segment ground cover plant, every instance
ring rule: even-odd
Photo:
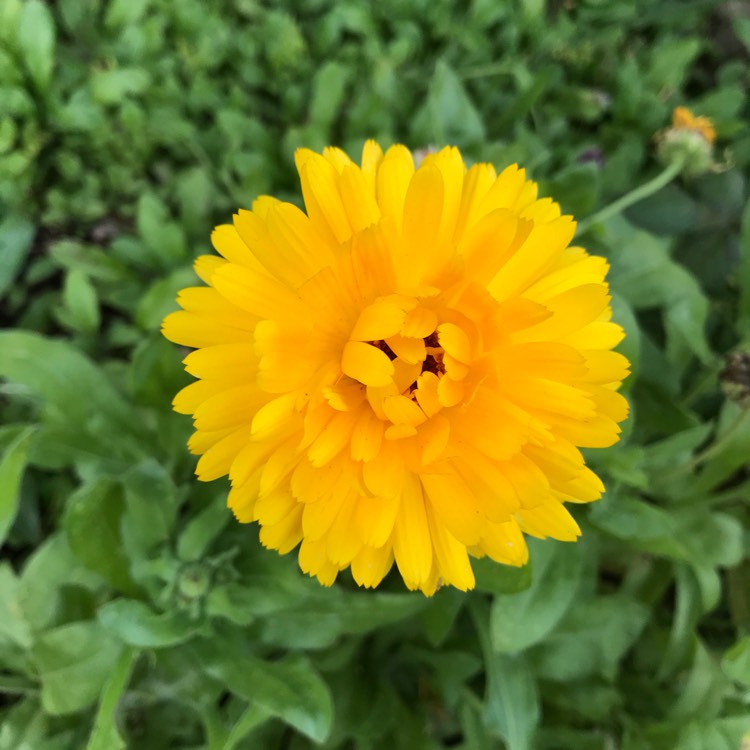
[[[0,749],[135,748],[507,748],[511,750],[739,750],[750,730],[750,568],[748,564],[750,396],[750,248],[748,86],[750,75],[750,7],[743,2],[633,0],[414,2],[198,0],[0,0],[0,541]],[[406,590],[395,572],[375,591],[361,590],[346,571],[330,589],[300,573],[295,559],[262,549],[255,525],[238,525],[226,508],[228,482],[199,483],[186,445],[192,423],[169,406],[175,393],[190,381],[180,362],[184,354],[158,331],[179,290],[196,282],[191,261],[209,251],[209,231],[265,192],[300,204],[293,151],[336,144],[355,156],[369,137],[415,149],[456,144],[468,162],[518,163],[580,223],[577,242],[608,260],[615,318],[628,332],[619,349],[633,365],[623,388],[632,408],[620,444],[585,456],[608,488],[602,500],[572,510],[584,534],[576,544],[530,540],[531,563],[519,569],[476,560],[476,590],[466,593],[445,587],[429,598]],[[716,138],[704,169],[660,178],[673,155],[664,146],[676,107],[712,121]],[[644,199],[608,215],[605,206],[645,184]]]

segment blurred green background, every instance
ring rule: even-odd
[[[738,750],[750,726],[749,419],[723,395],[718,378],[725,354],[750,342],[750,211],[748,201],[750,44],[750,2],[699,0],[381,0],[371,3],[352,0],[178,0],[0,0],[0,542],[0,750],[296,749],[633,750]],[[625,388],[634,410],[620,445],[589,457],[609,488],[603,501],[575,511],[585,534],[578,545],[532,544],[532,564],[520,570],[479,562],[477,592],[442,590],[432,600],[406,592],[395,574],[376,593],[357,590],[347,573],[329,590],[302,576],[292,555],[283,558],[259,548],[255,527],[237,525],[225,508],[227,482],[198,484],[185,445],[191,421],[170,411],[171,397],[186,382],[179,350],[159,337],[158,327],[179,289],[194,282],[191,259],[208,251],[210,229],[263,192],[300,202],[292,152],[335,143],[356,154],[367,137],[417,148],[455,143],[468,159],[520,164],[569,212],[583,218],[658,173],[653,137],[680,104],[714,120],[720,169],[688,181],[677,180],[617,218],[591,227],[580,240],[611,260],[615,315],[630,333],[622,348],[635,366]],[[739,364],[729,374],[747,382],[749,366]]]

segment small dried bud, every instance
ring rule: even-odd
[[[750,351],[736,351],[728,355],[724,367],[719,376],[723,390],[727,398],[733,401],[743,408],[750,408]]]
[[[713,147],[716,137],[716,132],[711,120],[705,117],[696,117],[686,107],[678,107],[674,110],[672,126],[657,133],[657,154],[662,163],[669,164],[679,159],[684,161],[683,173],[687,176],[696,176],[714,169]]]

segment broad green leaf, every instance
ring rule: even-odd
[[[95,622],[85,621],[68,624],[45,632],[33,646],[32,655],[40,674],[42,685],[41,701],[45,710],[54,715],[74,713],[89,706],[95,701],[112,670],[112,665],[121,653],[121,645]]]
[[[675,364],[683,367],[687,362],[687,357],[692,354],[708,364],[713,361],[713,355],[706,338],[705,325],[708,314],[708,302],[697,281],[685,268],[671,260],[664,242],[645,232],[632,231],[621,221],[617,226],[624,228],[612,242],[612,267],[610,278],[613,289],[624,297],[635,310],[663,307],[664,319],[668,335],[668,355]]]
[[[520,592],[528,589],[532,582],[532,561],[520,567],[499,564],[487,557],[472,560],[472,566],[475,576],[477,590],[497,594],[511,594]]]
[[[45,338],[32,332],[8,330],[0,332],[0,376],[25,386],[41,399],[44,414],[49,420],[65,425],[77,433],[96,437],[107,444],[106,453],[112,458],[139,456],[144,449],[137,438],[143,431],[129,406],[115,389],[102,370],[69,343]]]
[[[65,305],[66,321],[76,330],[90,333],[98,329],[100,322],[99,302],[95,288],[85,273],[77,268],[67,273],[63,289],[63,300]]]
[[[493,649],[498,652],[511,654],[519,652],[540,641],[553,629],[572,603],[578,586],[581,569],[580,549],[578,545],[547,541],[529,540],[530,557],[533,562],[531,587],[516,594],[499,594],[494,597],[490,618],[490,635]]]
[[[145,557],[158,544],[165,543],[169,540],[178,508],[178,498],[177,489],[163,466],[153,459],[147,459],[134,467],[123,477],[123,484],[126,510],[122,520],[122,537],[129,557],[134,560]]]
[[[125,506],[122,487],[110,479],[101,478],[84,485],[69,498],[63,523],[72,552],[86,567],[100,575],[118,590],[128,593],[134,592],[135,588],[129,573],[129,563],[123,544],[120,526]]]
[[[150,85],[151,77],[146,70],[138,68],[115,68],[108,70],[99,70],[94,73],[91,82],[91,90],[94,101],[101,104],[108,105],[121,103],[127,96],[141,94]]]
[[[0,643],[9,642],[22,649],[27,650],[32,644],[31,630],[22,610],[19,604],[19,581],[10,566],[3,562],[0,566]]]
[[[741,639],[724,654],[721,663],[722,669],[726,675],[735,681],[750,687],[750,636],[746,636]]]
[[[427,606],[420,614],[420,621],[428,641],[434,646],[439,646],[450,634],[456,620],[466,603],[466,596],[461,592],[451,587],[447,587],[440,590],[436,595],[432,597]]]
[[[255,619],[254,610],[254,591],[236,583],[231,582],[213,587],[207,596],[205,605],[207,615],[222,617],[238,625],[244,626],[249,624]]]
[[[86,750],[121,750],[127,746],[116,726],[117,707],[129,680],[138,652],[131,648],[126,648],[122,652],[114,665],[110,675],[102,690],[100,702]]]
[[[253,703],[241,714],[232,727],[223,746],[222,750],[234,750],[248,734],[269,719],[271,715],[268,710],[262,707],[258,703]]]
[[[485,131],[480,115],[466,92],[460,79],[446,62],[441,60],[436,64],[434,73],[430,82],[426,102],[415,117],[413,127],[422,138],[439,146],[456,143],[463,147],[479,143],[484,139]]]
[[[213,541],[232,518],[232,514],[227,507],[225,496],[223,490],[217,498],[193,518],[189,522],[178,538],[177,545],[178,556],[185,561],[195,561],[202,558]]]
[[[139,601],[128,599],[117,599],[104,605],[99,609],[98,618],[103,627],[126,644],[140,648],[164,648],[178,644],[188,640],[198,632],[200,626],[185,613],[177,611],[158,614],[145,604]]]
[[[696,37],[686,38],[663,38],[658,45],[653,46],[650,68],[648,75],[651,82],[657,89],[671,91],[677,90],[681,87],[691,65],[704,46],[704,39]]]
[[[18,42],[24,61],[35,84],[39,90],[44,92],[48,88],[54,62],[55,30],[54,20],[47,5],[40,0],[25,0],[19,21],[18,34]]]
[[[142,18],[150,0],[113,0],[108,5],[105,20],[106,27],[115,29],[129,25],[137,22]]]
[[[69,240],[62,240],[51,245],[49,252],[51,259],[57,264],[70,271],[78,270],[86,274],[90,278],[105,282],[120,283],[132,277],[133,273],[128,267],[110,254],[96,247]]]
[[[265,661],[246,654],[231,654],[220,642],[204,640],[191,646],[202,668],[212,677],[243,698],[264,708],[316,742],[323,742],[329,734],[333,715],[332,699],[327,686],[304,657],[290,656],[278,661]]]
[[[29,427],[20,433],[12,443],[7,447],[0,460],[0,546],[4,543],[16,516],[20,499],[21,482],[26,465],[29,448],[36,431],[34,427]]]
[[[485,703],[485,721],[489,727],[499,732],[505,741],[508,750],[531,750],[533,734],[540,718],[539,696],[532,671],[523,654],[505,654],[495,653],[486,665],[487,672],[487,683]]]
[[[179,309],[176,299],[178,292],[187,287],[196,285],[197,280],[192,268],[180,268],[155,282],[145,293],[138,304],[135,315],[136,322],[145,330],[158,330],[165,316],[169,313]]]
[[[82,587],[90,590],[101,587],[101,577],[84,567],[71,551],[65,533],[57,532],[49,536],[40,547],[35,550],[26,562],[20,577],[18,595],[19,604],[24,617],[36,631],[45,629],[53,622],[58,614],[61,591],[62,587]]]
[[[746,750],[750,739],[750,714],[746,713],[738,716],[719,718],[715,720],[702,722],[698,721],[688,723],[681,731],[677,743],[673,746],[675,750],[735,750]]]
[[[676,523],[667,511],[654,505],[625,494],[615,492],[606,494],[601,500],[592,505],[589,516],[590,521],[596,526],[615,537],[623,540],[644,541],[668,537],[675,533]]]
[[[323,648],[330,645],[339,637],[346,634],[363,634],[392,623],[399,622],[415,615],[427,607],[427,600],[407,594],[375,593],[370,594],[355,592],[344,594],[338,589],[317,591],[307,598],[301,598],[296,607],[276,614],[263,623],[261,637],[264,642],[289,648]]]
[[[693,664],[676,701],[669,713],[669,718],[675,721],[687,721],[691,719],[712,719],[717,718],[722,702],[724,692],[727,686],[727,679],[721,672],[718,664],[703,644],[696,637]]]
[[[610,680],[615,677],[619,661],[641,632],[649,616],[648,609],[638,601],[623,595],[600,596],[575,605],[548,637],[534,649],[530,658],[537,674],[545,678],[567,683],[591,675],[599,675]]]
[[[327,61],[315,73],[313,81],[313,89],[309,112],[309,119],[314,125],[320,128],[328,128],[334,120],[343,101],[346,86],[348,82],[349,74],[346,66],[334,61]]]
[[[142,195],[138,201],[136,218],[139,233],[143,240],[150,250],[154,259],[162,269],[167,269],[187,259],[187,247],[184,234],[179,226],[172,218],[168,208],[154,192],[147,192]]]
[[[15,281],[31,248],[35,230],[34,225],[26,220],[19,217],[8,216],[0,225],[0,300],[8,293]]]
[[[43,747],[50,720],[41,707],[37,697],[32,697],[18,701],[3,712],[3,719],[0,725],[0,750],[36,750]]]

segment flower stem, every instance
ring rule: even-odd
[[[637,203],[661,189],[674,179],[683,169],[685,162],[685,158],[678,158],[672,162],[660,173],[652,179],[627,193],[587,218],[580,221],[578,225],[577,234],[582,233],[592,225],[605,220],[620,213],[631,206]]]
[[[670,480],[688,473],[706,461],[722,451],[731,441],[744,425],[750,413],[749,409],[743,409],[738,415],[734,422],[729,426],[725,432],[710,445],[702,451],[693,456],[690,460],[675,469],[665,476]]]
[[[708,459],[715,455],[725,448],[742,427],[750,414],[750,410],[745,409],[740,412],[735,420],[726,431],[704,450],[697,454],[683,467],[683,471],[688,471],[703,463]]]

